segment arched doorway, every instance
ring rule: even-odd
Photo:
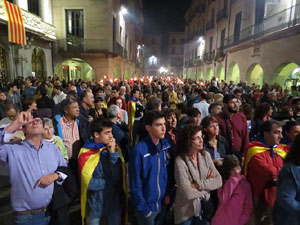
[[[238,84],[240,81],[240,71],[237,63],[236,62],[232,62],[229,67],[228,71],[227,82],[234,81],[235,84]]]
[[[125,80],[129,80],[131,77],[131,75],[130,68],[128,67],[125,72]]]
[[[203,80],[204,78],[204,74],[203,70],[200,69],[198,72],[197,76],[197,80]]]
[[[88,63],[81,59],[77,58],[72,58],[66,60],[60,64],[56,66],[55,70],[55,74],[59,75],[60,79],[64,79],[68,81],[72,80],[76,80],[80,79],[88,81],[93,81],[91,80],[95,79],[95,74],[93,69]]]
[[[7,85],[8,79],[6,63],[6,56],[4,48],[0,45],[0,88],[2,89]]]
[[[254,83],[259,86],[262,87],[264,79],[264,73],[262,67],[258,64],[252,64],[249,68],[246,75],[246,79],[248,83],[249,87],[250,86]]]
[[[220,81],[225,80],[225,71],[223,66],[221,65],[223,64],[219,64],[217,71],[217,77],[219,80]]]
[[[212,79],[214,75],[212,70],[209,66],[206,70],[206,73],[204,81],[205,80],[211,81],[210,80]]]
[[[45,55],[43,50],[39,48],[34,48],[32,54],[32,71],[34,76],[39,80],[45,80],[46,76],[46,66]]]
[[[116,78],[122,79],[122,72],[120,64],[116,64],[114,67],[114,72],[113,77]]]
[[[279,66],[272,75],[269,81],[270,84],[278,83],[279,84],[283,87],[286,88],[290,88],[291,84],[286,84],[286,81],[293,76],[293,72],[300,66],[295,63],[286,63]],[[294,75],[296,74],[295,72]]]

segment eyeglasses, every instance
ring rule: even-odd
[[[201,137],[194,137],[196,138],[191,138],[192,141],[198,141],[198,142],[203,140],[203,138]]]

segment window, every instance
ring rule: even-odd
[[[184,44],[185,40],[186,39],[181,39],[181,44]]]
[[[224,47],[225,33],[225,28],[221,31],[221,35],[220,48],[222,49]]]
[[[84,37],[83,18],[83,10],[66,10],[66,22],[67,36],[73,36],[77,37],[82,38]]]
[[[171,54],[175,54],[175,49],[174,46],[171,50]]]
[[[196,47],[195,52],[195,58],[197,58],[197,53],[198,49]]]
[[[128,37],[126,33],[125,38],[125,50],[127,50],[127,45]]]
[[[152,38],[151,43],[152,45],[156,44],[156,42],[154,38]]]
[[[120,26],[119,30],[120,40],[122,40],[122,27]]]
[[[28,11],[39,16],[39,0],[28,0]]]
[[[175,45],[176,43],[176,41],[173,37],[171,44],[172,42],[172,45]]]

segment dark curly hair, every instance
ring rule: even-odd
[[[190,124],[181,129],[180,133],[178,137],[177,146],[177,154],[183,158],[188,155],[189,148],[191,145],[191,139],[194,135],[200,131],[202,131],[202,128],[203,127],[192,124]],[[202,155],[205,155],[205,151],[204,149],[200,151]]]

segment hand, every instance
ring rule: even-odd
[[[196,183],[192,183],[191,186],[192,188],[199,189],[199,185]]]
[[[214,159],[213,161],[215,165],[220,166],[222,166],[223,162],[222,161],[218,159]]]
[[[37,182],[36,186],[42,187],[46,187],[48,186],[59,178],[58,174],[57,173],[53,173],[51,174],[45,175],[41,177],[39,181]]]
[[[89,116],[88,120],[90,123],[95,119],[93,117]]]
[[[207,175],[206,179],[215,178],[217,176],[215,172],[213,170],[209,170]]]
[[[110,142],[107,144],[107,148],[110,154],[111,153],[115,153],[116,142],[114,138],[111,138]]]
[[[168,194],[165,198],[165,204],[168,205],[170,204],[170,196]]]
[[[21,112],[13,123],[9,126],[6,129],[7,132],[13,133],[18,129],[23,126],[29,123],[33,122],[37,120],[40,120],[40,118],[33,118],[32,111],[33,110],[27,110],[29,111],[24,112],[26,111]]]
[[[150,211],[145,217],[147,218],[151,216],[152,215],[152,211]]]

